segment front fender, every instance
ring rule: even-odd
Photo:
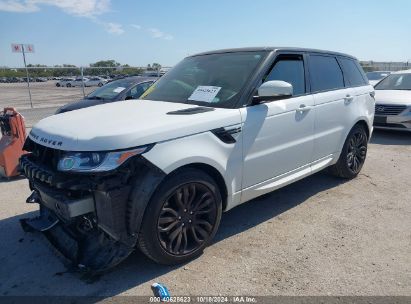
[[[144,154],[145,158],[164,172],[168,174],[181,167],[192,164],[203,164],[208,165],[216,169],[223,178],[226,186],[228,197],[234,193],[241,190],[242,168],[242,137],[238,136],[236,143],[226,144],[210,131],[201,133],[164,142],[158,143],[148,152]]]

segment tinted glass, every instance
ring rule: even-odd
[[[323,56],[317,55],[310,55],[310,77],[311,81],[312,89],[315,92],[331,90],[335,89],[344,88],[344,84],[343,75],[340,67],[337,61],[334,57]]]
[[[266,56],[267,52],[240,52],[213,54],[204,55],[189,57],[185,59],[167,73],[148,89],[141,98],[145,99],[172,102],[193,104],[216,107],[231,107],[235,105],[238,100],[241,91],[257,67]]]
[[[376,85],[375,88],[377,90],[411,90],[411,73],[406,73],[402,74],[392,74],[388,76]]]
[[[304,65],[303,60],[298,58],[292,59],[281,59],[277,62],[264,81],[277,80],[281,80],[292,84],[293,88],[293,95],[300,95],[305,93],[305,78]]]
[[[133,84],[134,84],[135,80],[131,79],[121,79],[109,83],[97,89],[91,93],[85,98],[90,99],[107,99],[111,100],[114,99],[122,92]]]
[[[389,75],[391,73],[389,72],[370,72],[366,73],[367,78],[370,80],[379,80]]]
[[[127,96],[128,98],[137,99],[150,87],[153,82],[145,82],[147,83],[143,83],[139,84],[131,89],[127,94]]]
[[[340,62],[341,62],[346,80],[348,81],[347,86],[360,86],[368,84],[364,79],[354,60],[345,58],[340,58]]]

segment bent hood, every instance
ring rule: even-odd
[[[51,116],[42,120],[35,125],[29,135],[32,140],[44,146],[67,151],[105,151],[130,148],[208,131],[213,129],[237,124],[242,121],[239,109],[225,109],[217,108],[213,111],[204,112],[195,114],[166,114],[169,112],[198,107],[194,105],[146,100],[131,100],[118,103],[111,103],[73,111]]]
[[[411,105],[411,91],[407,90],[375,90],[375,99],[377,104],[402,105]]]

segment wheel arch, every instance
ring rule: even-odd
[[[350,130],[351,131],[355,126],[359,125],[363,127],[364,127],[365,130],[367,134],[367,138],[369,141],[371,133],[371,129],[369,125],[365,119],[361,119],[357,121]]]
[[[175,169],[166,176],[168,176],[179,173],[178,172],[178,171],[191,168],[196,169],[202,171],[207,174],[212,178],[213,178],[219,188],[222,199],[222,209],[225,210],[227,206],[228,190],[226,183],[223,176],[222,175],[219,170],[218,170],[214,167],[208,164],[199,162],[194,162],[196,163],[189,163]]]

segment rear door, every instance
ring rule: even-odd
[[[314,132],[315,139],[314,144],[313,160],[315,161],[329,158],[339,151],[341,140],[345,135],[348,122],[348,118],[347,109],[353,100],[353,93],[351,89],[345,87],[344,76],[340,64],[335,56],[323,54],[310,54],[309,59],[309,64],[310,82],[315,104],[315,113],[316,117],[315,121]]]

